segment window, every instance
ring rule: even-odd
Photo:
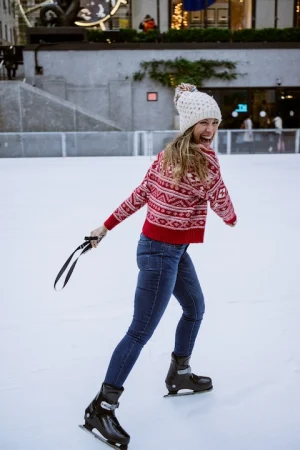
[[[213,1],[209,0],[203,0],[203,4],[209,5],[198,11],[184,11],[184,0],[171,0],[171,28],[175,29],[190,28],[206,28],[210,27],[217,28],[229,28],[236,30],[252,27],[252,3],[256,0],[217,0]]]
[[[254,89],[252,92],[252,119],[255,127],[260,128],[267,128],[271,126],[272,120],[276,114],[276,96],[275,89]],[[262,111],[266,114],[261,114]]]
[[[253,123],[253,127],[257,129],[273,128],[273,120],[277,113],[282,117],[284,128],[300,128],[300,90],[297,86],[296,88],[251,88],[221,89],[215,88],[209,89],[201,88],[201,90],[214,97],[221,109],[222,115],[221,129],[239,129],[247,114],[251,115]]]
[[[284,88],[277,91],[277,110],[280,114],[283,120],[283,124],[284,128],[300,128],[300,88]]]
[[[117,12],[116,13],[109,21],[110,22],[111,20],[110,29],[116,30],[120,29],[129,28],[131,27],[131,21],[129,15],[129,4],[125,5],[121,5]],[[109,28],[109,26],[106,27]]]
[[[6,10],[6,0],[3,0],[3,9]]]
[[[223,128],[239,128],[241,124],[246,117],[249,112],[250,106],[248,91],[247,89],[224,89],[219,91],[220,105],[222,105],[222,115],[224,119]]]
[[[8,32],[7,25],[5,25],[5,31],[4,38],[7,42],[8,40]]]
[[[295,0],[295,4],[294,17],[294,26],[300,28],[300,0]]]
[[[252,24],[252,0],[231,0],[231,30],[238,30],[247,28],[251,28]]]
[[[228,28],[228,8],[229,0],[217,0],[213,2],[206,0],[208,7],[198,11],[184,11],[184,4],[183,0],[171,0],[171,28],[177,29],[184,28],[191,28],[224,27]]]
[[[188,12],[184,11],[183,8],[183,1],[179,0],[171,0],[171,28],[174,29],[182,29],[188,27],[189,24],[188,19]]]
[[[2,38],[2,21],[0,21],[0,38]]]

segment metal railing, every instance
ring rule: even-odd
[[[84,156],[154,156],[164,149],[167,143],[179,134],[179,130],[167,130],[165,131],[139,131],[101,132],[20,132],[0,133],[0,157],[61,157]],[[280,133],[276,130],[219,130],[212,145],[215,151],[220,154],[300,153],[300,129],[285,129]]]

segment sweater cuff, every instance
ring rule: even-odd
[[[104,222],[104,225],[109,231],[113,229],[114,227],[120,223],[113,214]]]
[[[234,213],[234,216],[229,220],[224,220],[225,223],[231,225],[232,225],[237,221],[237,217]]]

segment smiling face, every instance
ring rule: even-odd
[[[194,140],[196,143],[200,143],[208,147],[210,146],[218,129],[219,123],[220,122],[216,119],[204,119],[200,121],[194,126],[193,135]]]

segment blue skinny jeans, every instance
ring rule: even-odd
[[[173,294],[180,304],[183,311],[176,330],[174,353],[179,356],[190,356],[198,333],[205,309],[204,298],[193,263],[187,252],[187,244],[179,245],[164,243],[147,238],[142,234],[138,243],[137,252],[137,261],[139,272],[135,296],[133,320],[126,334],[117,346],[113,352],[104,382],[116,387],[121,388],[133,367],[143,347],[151,337],[162,317],[170,299]]]

